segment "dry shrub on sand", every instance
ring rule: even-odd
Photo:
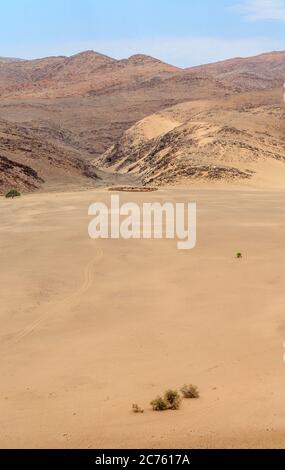
[[[140,412],[141,414],[145,412],[144,411],[142,408],[140,408],[138,404],[134,404],[133,403],[132,408],[133,413],[139,414]]]
[[[181,403],[181,398],[178,392],[174,390],[167,390],[162,398],[161,395],[151,402],[151,405],[154,411],[179,410]]]
[[[197,387],[191,384],[189,385],[185,385],[181,388],[181,392],[184,398],[187,399],[196,399],[200,397],[199,391]]]

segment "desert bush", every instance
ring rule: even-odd
[[[164,397],[159,396],[154,400],[151,403],[151,405],[154,411],[166,411],[168,408],[168,404]]]
[[[162,398],[161,395],[151,402],[151,405],[154,411],[179,410],[181,403],[181,398],[178,392],[173,390],[167,390]]]
[[[242,253],[238,252],[236,255],[237,260],[238,259],[241,259],[243,257]]]
[[[144,413],[144,410],[141,408],[140,408],[138,404],[134,404],[133,403],[132,408],[133,413],[142,413],[140,414]]]
[[[178,392],[174,390],[169,390],[165,392],[164,398],[168,404],[168,409],[177,410],[180,408],[181,400],[181,398]]]
[[[13,189],[9,191],[5,196],[7,198],[11,198],[20,197],[21,195],[17,190]]]
[[[181,388],[181,392],[184,398],[189,399],[196,399],[200,397],[199,391],[197,387],[193,385],[185,385]]]

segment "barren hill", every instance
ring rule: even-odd
[[[7,97],[20,96],[25,98],[34,97],[55,98],[93,93],[109,89],[115,86],[126,86],[131,83],[139,83],[155,77],[168,77],[180,71],[180,69],[164,63],[154,58],[142,55],[136,55],[124,60],[116,60],[93,51],[86,51],[70,57],[53,57],[35,60],[0,63],[0,95]]]
[[[273,160],[285,163],[285,139],[283,119],[284,115],[283,107],[269,102],[264,103],[263,95],[257,95],[250,103],[248,95],[238,99],[229,99],[224,102],[220,100],[190,102],[178,105],[144,119],[126,131],[120,141],[108,150],[101,158],[102,165],[116,172],[138,175],[144,183],[152,183],[158,185],[180,181],[184,179],[199,180],[224,180],[251,179],[258,170],[258,163]],[[285,171],[285,166],[280,167]]]
[[[8,63],[20,61],[23,59],[14,58],[6,57],[0,57],[0,63]]]
[[[59,182],[66,172],[65,165],[70,168],[70,159],[81,163],[77,169],[82,175],[82,168],[95,160],[97,166],[102,161],[106,167],[106,158],[100,157],[114,145],[118,148],[124,147],[126,137],[123,133],[146,117],[187,102],[204,103],[209,100],[219,102],[224,106],[234,96],[243,97],[246,91],[250,91],[246,99],[251,104],[256,92],[260,93],[259,105],[279,106],[281,101],[283,78],[285,71],[285,53],[272,53],[246,59],[237,59],[183,70],[151,57],[139,54],[122,60],[117,60],[92,51],[86,51],[70,57],[52,57],[34,60],[0,60],[0,119],[6,122],[6,138],[16,129],[26,129],[31,140],[42,144],[36,166],[34,158],[32,167],[46,182],[55,181],[53,174]],[[25,142],[25,133],[20,132],[14,146],[7,157],[22,165],[17,146],[21,147],[21,141]],[[154,157],[148,164],[149,180],[154,177],[158,182],[157,161]],[[57,156],[61,162],[62,174],[55,163],[56,159],[51,158],[48,173],[45,166],[51,155]],[[17,177],[13,183],[13,169],[9,169],[9,184],[17,185]],[[280,87],[276,100],[272,99],[272,91],[276,86]],[[215,152],[215,146],[209,146],[206,152]],[[188,125],[185,115],[180,125]],[[37,187],[42,184],[38,180],[33,186]],[[172,179],[170,174],[165,180]],[[176,129],[168,132],[180,132]],[[143,179],[148,179],[146,172]],[[0,169],[2,176],[5,171]],[[108,155],[114,152],[109,150]]]
[[[56,129],[71,137],[83,159],[92,159],[102,154],[121,137],[123,131],[142,118],[172,105],[192,99],[206,98],[209,94],[221,97],[234,92],[233,87],[225,85],[213,78],[203,77],[182,77],[183,71],[151,57],[140,55],[136,55],[124,60],[115,60],[90,51],[69,58],[57,57],[11,64],[0,65],[0,118],[21,124],[30,123],[35,128],[50,130],[52,135]]]
[[[199,66],[187,69],[185,73],[195,74],[199,74],[218,79],[234,84],[242,89],[243,91],[253,89],[271,88],[275,86],[282,86],[284,82],[285,72],[285,52],[271,52],[248,58],[239,58],[231,59],[216,63]]]
[[[276,52],[264,54],[254,57],[232,59],[216,63],[194,67],[183,70],[146,55],[139,54],[132,56],[127,59],[117,60],[93,51],[86,51],[70,57],[52,57],[34,60],[26,60],[0,59],[0,93],[2,97],[12,96],[31,97],[57,98],[108,92],[121,89],[137,88],[147,86],[158,87],[165,83],[167,88],[171,77],[177,86],[186,85],[191,80],[212,79],[218,80],[228,87],[240,87],[242,92],[247,89],[270,88],[277,86],[284,81],[285,67],[285,52]]]
[[[54,137],[54,139],[46,138],[31,127],[14,124],[8,121],[0,120],[0,191],[4,192],[9,189],[14,187],[22,190],[32,190],[37,189],[45,185],[46,189],[51,189],[65,185],[67,187],[80,185],[85,186],[91,181],[98,180],[95,170],[87,162],[83,160],[78,152],[73,148],[60,141],[60,135]]]

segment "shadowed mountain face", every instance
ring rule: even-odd
[[[43,184],[46,189],[53,189],[54,185],[60,187],[67,185],[71,186],[86,185],[86,180],[98,181],[94,167],[92,168],[88,162],[83,160],[80,153],[66,143],[69,137],[54,133],[53,138],[49,129],[48,134],[48,138],[45,137],[45,129],[41,132],[33,127],[16,124],[8,121],[0,120],[0,187],[4,193],[11,188],[32,190],[39,189]]]
[[[19,186],[29,189],[41,187],[45,181],[44,188],[63,186],[71,179],[81,187],[83,181],[94,181],[89,173],[91,162],[117,169],[114,159],[119,163],[120,157],[114,153],[114,146],[123,153],[126,130],[146,117],[187,102],[201,103],[206,101],[227,102],[231,96],[245,96],[250,105],[254,93],[259,92],[258,105],[276,106],[280,103],[282,91],[274,92],[274,88],[282,86],[285,73],[285,53],[272,53],[246,59],[238,59],[182,70],[145,55],[136,55],[127,59],[117,60],[89,50],[71,57],[53,57],[28,61],[0,59],[0,149],[4,157],[15,163],[15,169],[0,167],[0,174],[9,174],[9,178],[3,176],[0,180],[0,187]],[[153,158],[148,160],[149,177],[143,172],[142,181],[158,180],[156,170],[157,160]],[[20,170],[17,163],[27,166],[39,176],[39,180],[30,176],[31,181],[19,180]],[[163,176],[161,182],[172,180],[171,173],[176,174],[175,163],[167,178]],[[135,154],[143,152],[139,147],[131,149]],[[13,139],[13,145],[4,144]],[[186,123],[184,116],[181,125]]]

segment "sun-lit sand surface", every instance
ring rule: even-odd
[[[142,194],[120,194],[121,201],[198,201],[198,242],[195,251],[177,251],[176,241],[106,240],[93,241],[88,238],[87,229],[90,218],[87,214],[89,204],[98,201],[110,202],[110,193],[104,190],[72,193],[28,195],[13,201],[0,200],[1,325],[0,348],[0,447],[130,448],[253,447],[283,447],[285,431],[284,389],[285,383],[284,343],[285,339],[285,252],[285,193],[281,191],[224,190],[220,189],[187,190],[181,188]],[[184,401],[180,411],[157,413],[150,410],[150,401],[168,388],[179,388],[185,383],[194,383],[200,388],[200,400]],[[131,413],[132,403],[137,403],[146,410],[142,416]],[[235,259],[236,252],[243,252],[243,260]]]

